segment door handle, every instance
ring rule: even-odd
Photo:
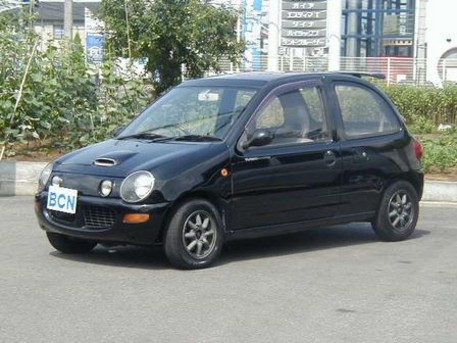
[[[368,160],[368,155],[365,151],[361,151],[353,150],[353,162],[356,163],[362,163]]]
[[[337,160],[336,156],[334,152],[330,150],[329,150],[324,153],[324,161],[326,165],[330,167],[336,164],[336,160]]]

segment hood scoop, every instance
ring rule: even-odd
[[[116,165],[117,164],[116,160],[109,158],[98,158],[94,161],[94,165],[98,166],[107,167],[111,167]]]
[[[128,159],[135,155],[136,155],[136,153],[131,151],[115,151],[117,152],[113,152],[105,154],[96,158],[93,162],[94,165],[104,167],[112,167],[122,163],[123,162]]]

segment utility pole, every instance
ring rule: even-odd
[[[239,44],[241,41],[241,24],[242,6],[242,0],[238,0],[237,7],[238,14],[237,21],[237,43]],[[236,72],[240,72],[240,68],[241,60],[239,60],[238,62],[237,60],[236,71]]]
[[[426,18],[427,0],[420,0],[417,2],[416,0],[415,17],[414,49],[414,73],[413,73],[416,84],[422,85],[426,80]]]
[[[280,11],[281,7],[280,0],[269,0],[269,20],[268,44],[268,71],[278,71],[279,69],[278,62],[279,58],[279,48],[280,44],[279,40],[280,32]]]
[[[72,40],[73,36],[72,32],[73,26],[73,0],[65,0],[64,7],[64,35],[66,39],[71,40]]]
[[[341,0],[328,0],[327,5],[327,29],[329,54],[328,57],[328,71],[340,71],[341,49],[341,24],[342,8],[342,4]]]

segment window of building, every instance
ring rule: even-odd
[[[64,36],[64,29],[63,25],[55,24],[53,26],[53,38],[56,40],[62,40]]]
[[[399,56],[412,57],[413,53],[414,21],[415,17],[414,12],[415,7],[413,0],[343,0],[343,29],[342,39],[344,43],[343,56],[353,57],[392,56]]]

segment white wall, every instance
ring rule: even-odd
[[[438,70],[438,63],[441,56],[449,50],[457,47],[457,1],[453,0],[428,0],[427,9],[427,16],[426,20],[427,26],[426,34],[427,50],[427,79],[436,84],[440,84],[441,82],[440,74]]]

